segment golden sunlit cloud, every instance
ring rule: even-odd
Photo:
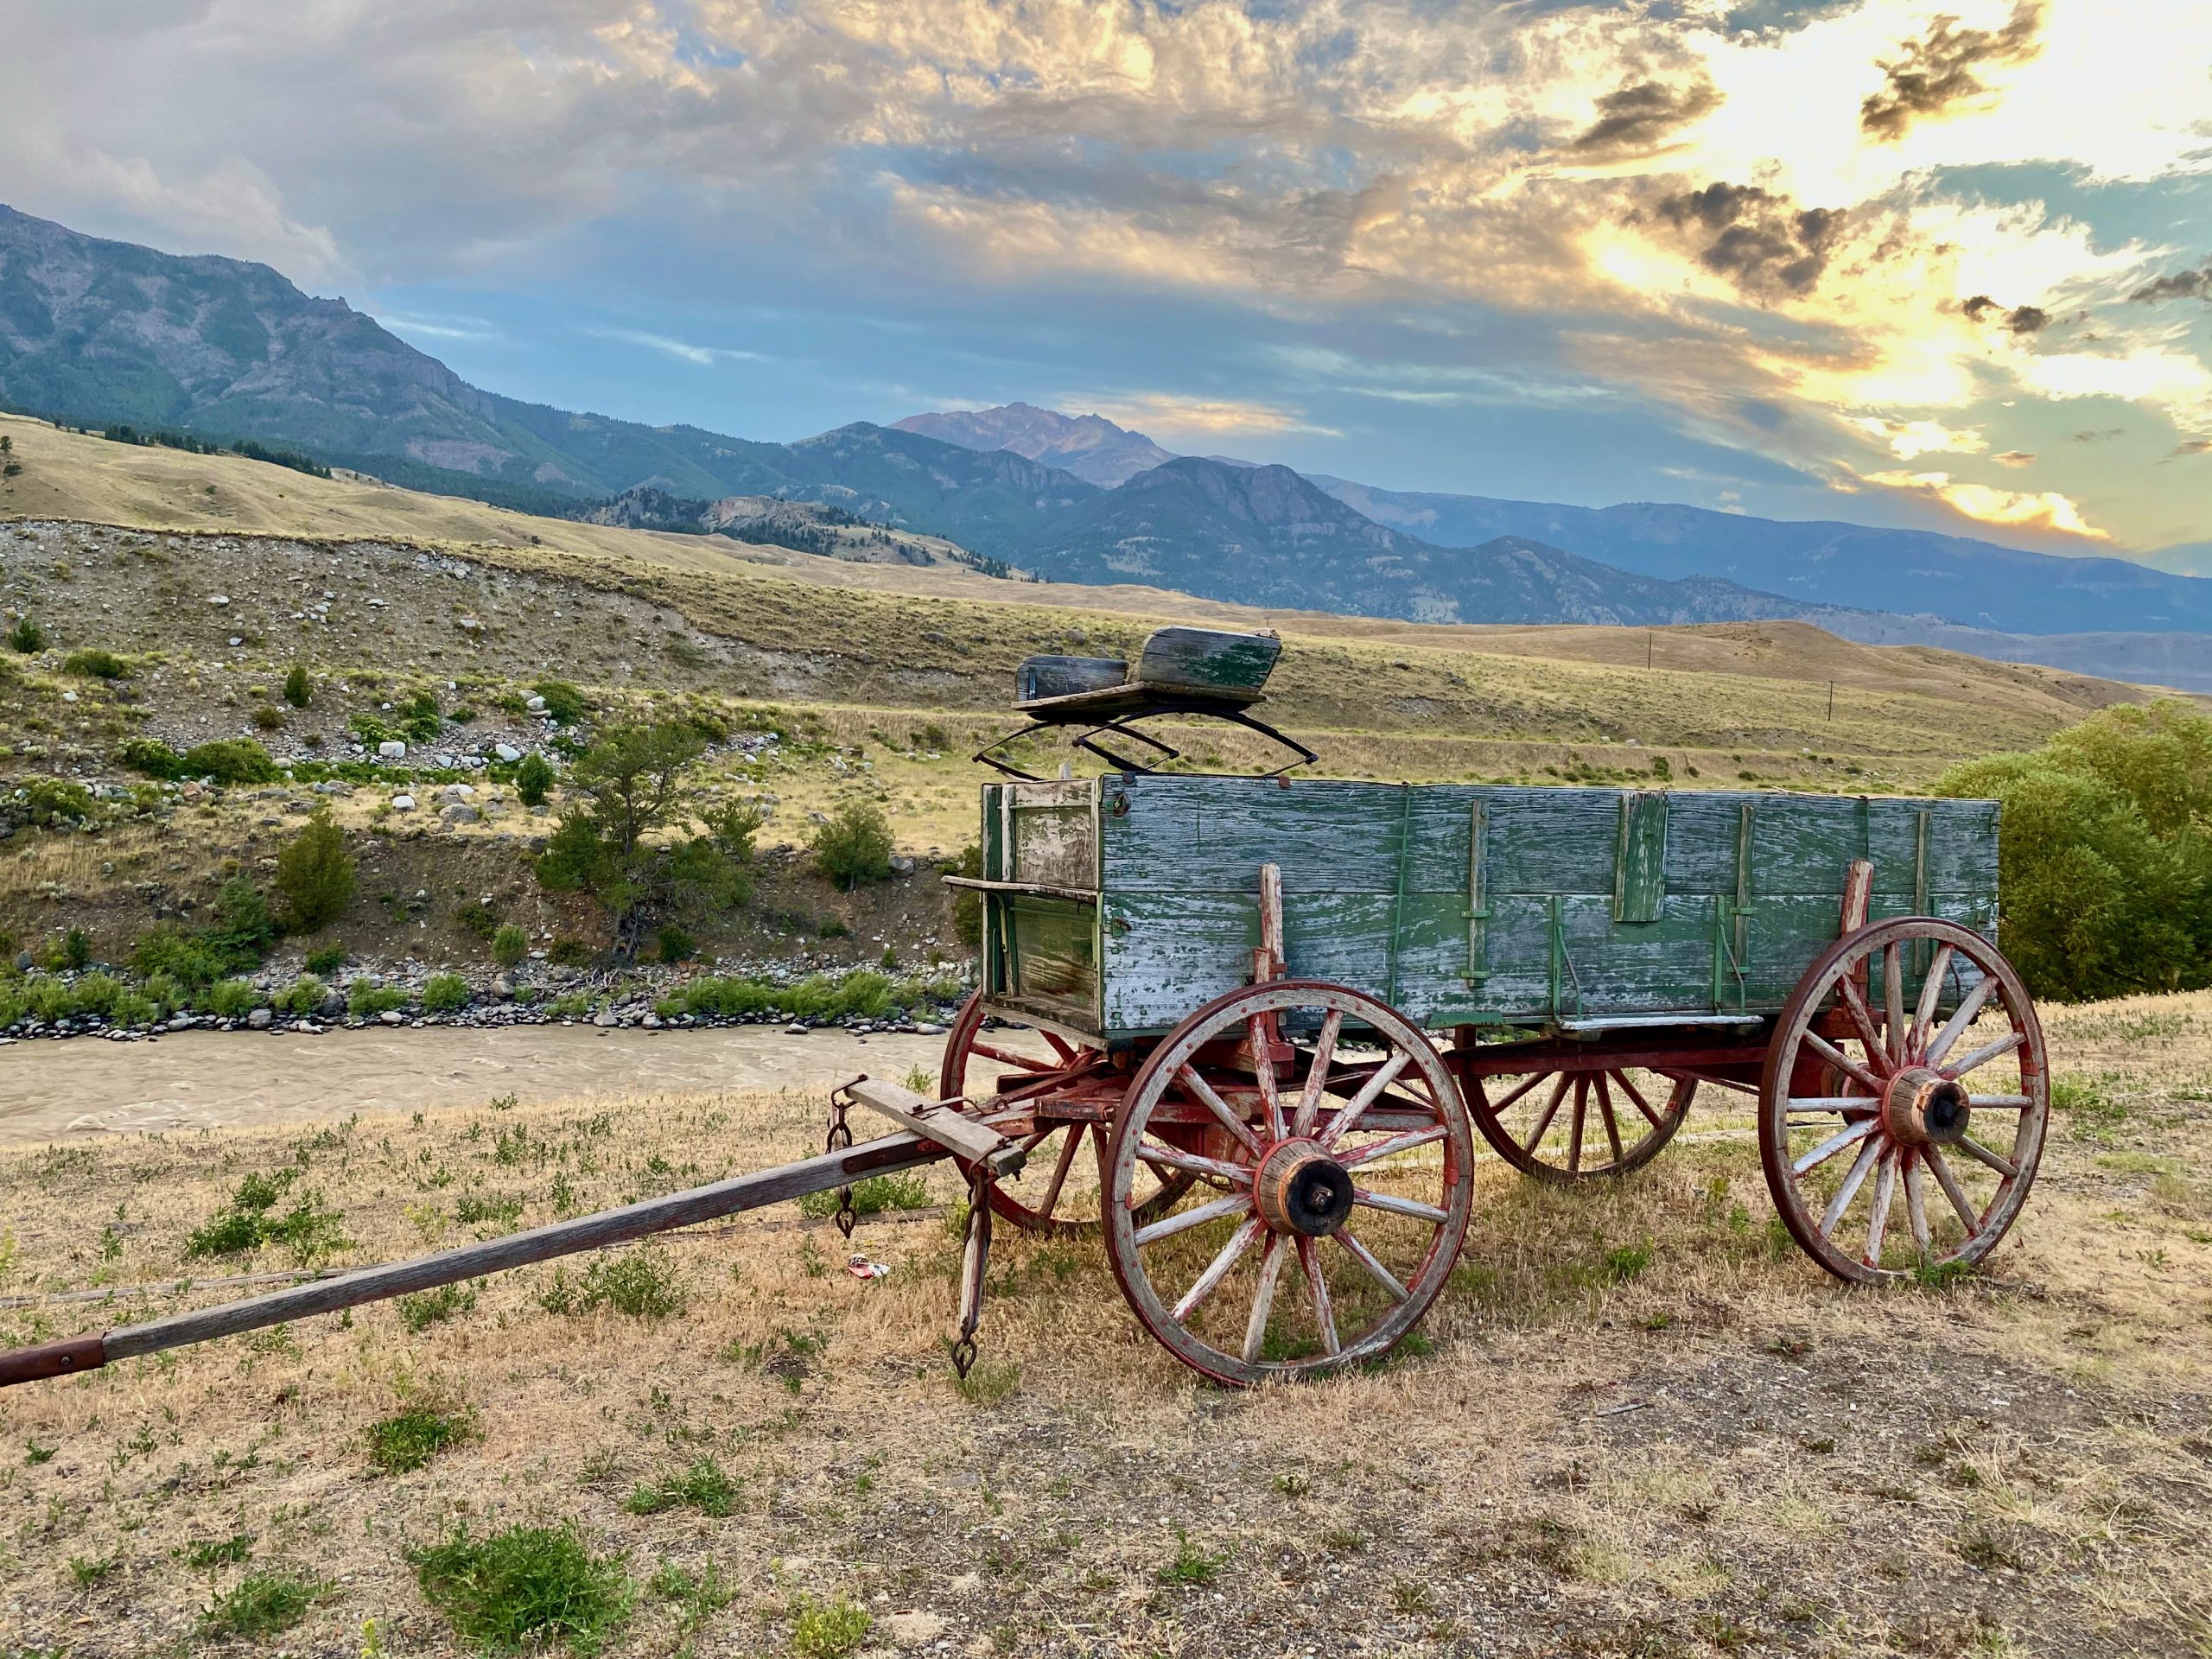
[[[1301,434],[1339,435],[1332,429],[1310,423],[1298,412],[1259,403],[1229,400],[1211,400],[1166,394],[1149,394],[1102,397],[1075,394],[1059,400],[1068,406],[1098,413],[1121,424],[1166,435],[1187,434],[1196,435]]]
[[[1955,481],[1944,472],[1916,473],[1889,471],[1862,475],[1866,483],[1932,496],[1965,516],[1989,524],[2049,530],[2098,540],[2110,540],[2107,532],[2085,521],[2074,500],[2058,492],[2013,492],[1969,482]]]
[[[1954,430],[1934,420],[1896,421],[1865,416],[1852,423],[1883,442],[1897,459],[1909,461],[1929,453],[1978,454],[1986,450],[1986,442],[1979,430]]]

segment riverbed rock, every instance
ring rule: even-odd
[[[249,1029],[262,1031],[269,1029],[273,1020],[272,1010],[266,1007],[259,1007],[251,1010],[246,1017],[246,1024]]]
[[[404,759],[408,752],[407,746],[403,741],[388,740],[378,742],[378,753],[380,759],[393,760]]]

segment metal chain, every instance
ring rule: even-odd
[[[992,1230],[992,1199],[996,1173],[980,1162],[969,1171],[969,1208],[966,1224],[961,1294],[960,1335],[951,1347],[950,1357],[957,1376],[964,1382],[976,1359],[979,1348],[975,1338],[982,1322],[984,1290]]]
[[[824,1155],[851,1147],[855,1141],[848,1121],[849,1103],[842,1093],[832,1095],[830,1123],[824,1146]],[[835,1217],[836,1224],[845,1238],[849,1242],[856,1223],[853,1188],[849,1185],[837,1190],[839,1206]]]

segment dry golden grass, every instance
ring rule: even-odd
[[[1726,1119],[1619,1186],[1560,1192],[1483,1164],[1466,1255],[1414,1353],[1328,1382],[1230,1396],[1195,1382],[1137,1330],[1093,1244],[1000,1236],[981,1389],[957,1392],[945,1373],[955,1245],[941,1217],[864,1223],[858,1242],[894,1271],[875,1284],[846,1276],[836,1233],[779,1211],[627,1252],[662,1264],[689,1299],[671,1318],[547,1313],[551,1265],[482,1284],[471,1307],[413,1333],[385,1306],[0,1395],[9,1640],[87,1655],[168,1651],[188,1641],[200,1607],[251,1571],[292,1570],[334,1586],[285,1642],[304,1650],[403,1654],[448,1654],[455,1639],[416,1592],[405,1552],[452,1526],[572,1522],[643,1585],[664,1564],[718,1570],[737,1597],[690,1631],[676,1603],[646,1593],[612,1646],[620,1654],[790,1652],[797,1597],[848,1595],[877,1618],[874,1643],[986,1654],[1560,1653],[2190,1654],[2206,1648],[2212,1580],[2199,1545],[2212,1511],[2203,1375],[2212,1351],[2212,995],[2056,1011],[2050,1022],[2065,1104],[2024,1220],[1981,1278],[1942,1287],[1866,1294],[1826,1281],[1776,1236],[1751,1142]],[[225,1269],[183,1261],[184,1243],[250,1173],[283,1170],[342,1215],[347,1260],[379,1260],[794,1156],[817,1145],[818,1103],[791,1096],[640,1096],[537,1108],[451,1109],[291,1135],[241,1133],[59,1146],[0,1163],[16,1298]],[[480,1436],[401,1476],[373,1472],[364,1434],[403,1401],[443,1396],[474,1407]],[[734,1514],[629,1513],[626,1497],[707,1455],[740,1484]],[[7,1311],[11,1342],[103,1327],[223,1292],[143,1303],[42,1302]],[[181,1551],[243,1535],[251,1560],[194,1569]]]

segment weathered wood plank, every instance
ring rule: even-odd
[[[983,1163],[1001,1175],[1018,1175],[1027,1160],[1026,1150],[993,1128],[965,1116],[954,1105],[935,1102],[904,1086],[884,1079],[861,1077],[849,1084],[844,1090],[855,1102],[931,1141],[969,1163]]]

